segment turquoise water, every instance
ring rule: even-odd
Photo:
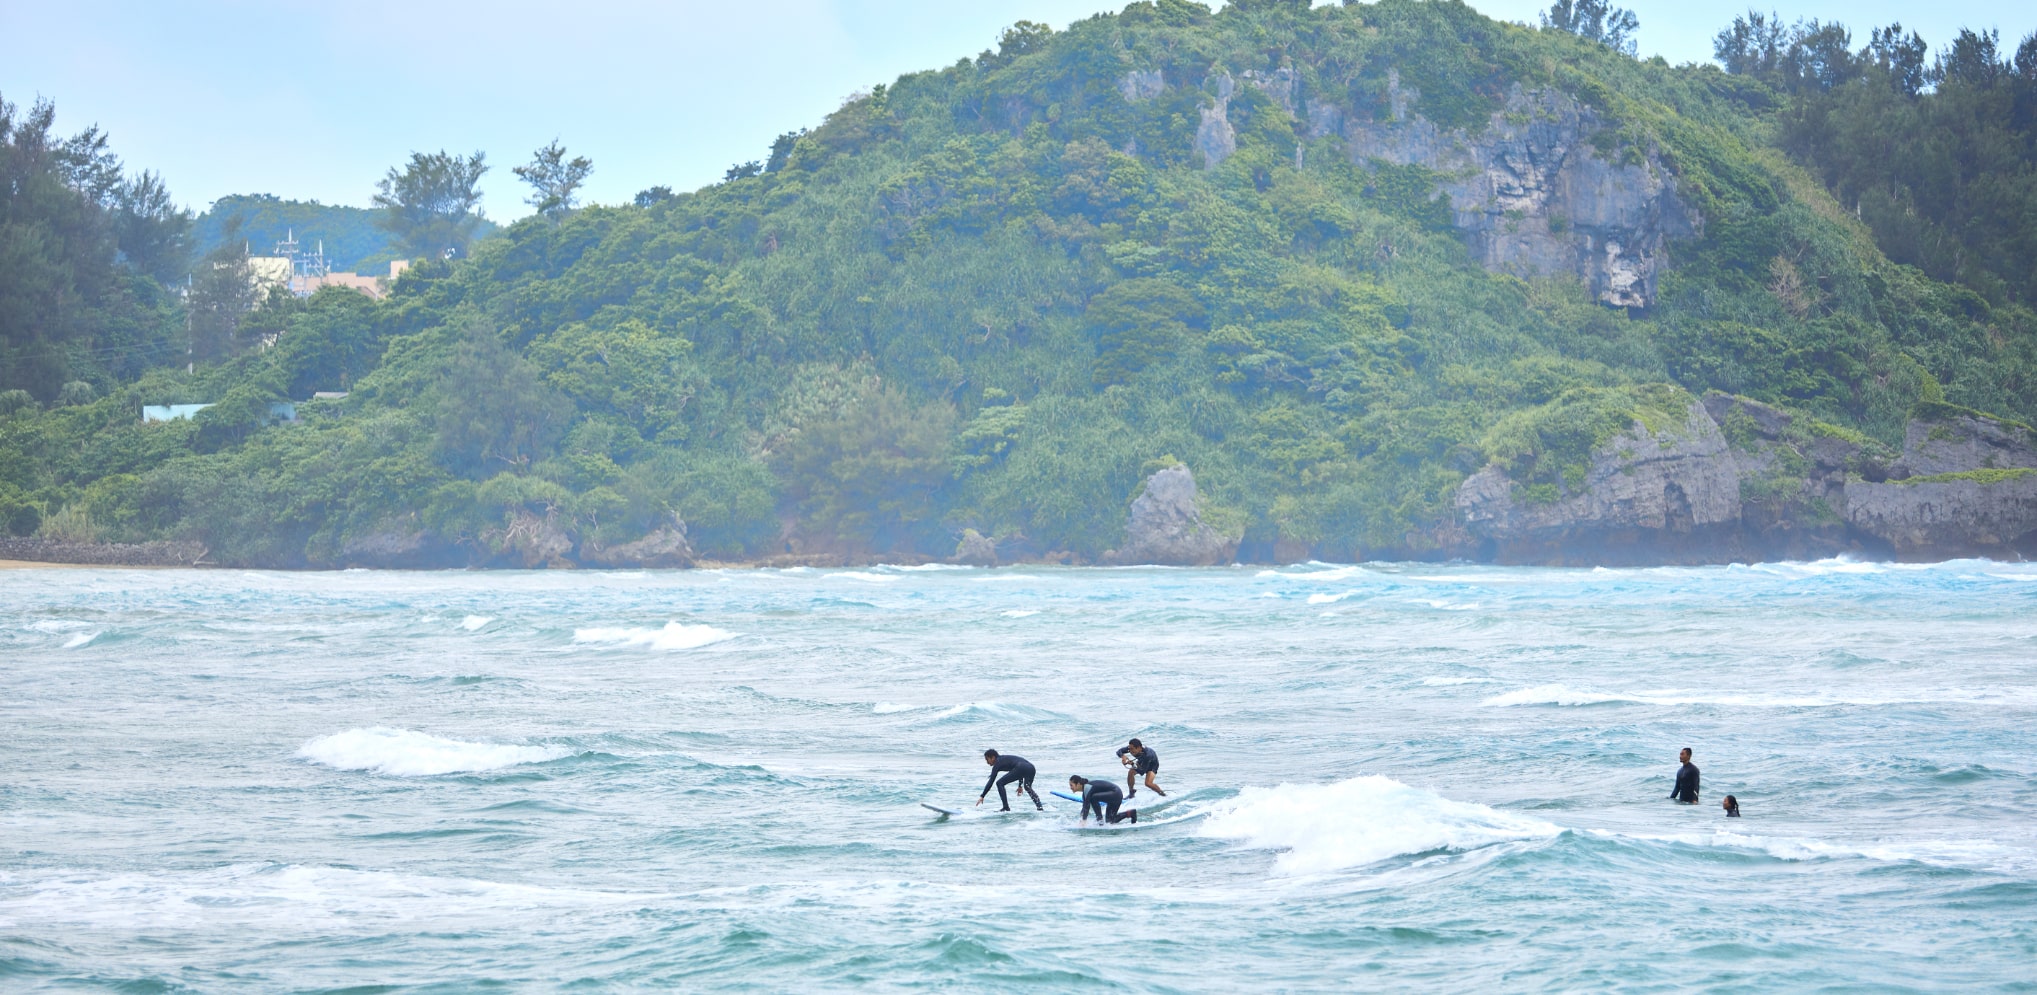
[[[1921,567],[1831,562],[1798,565],[1593,571],[1422,565],[1209,570],[907,569],[612,573],[287,573],[73,570],[0,573],[0,990],[253,991],[613,988],[751,989],[1514,990],[1878,987],[2031,989],[2037,937],[2037,566],[1968,561]],[[989,746],[1034,760],[1044,789],[1119,771],[1112,750],[1136,734],[1160,751],[1167,801],[1129,829],[1076,829],[1072,804],[1004,817],[973,808]],[[1667,803],[1677,747],[1690,745],[1704,774],[1704,806]],[[1727,821],[1715,805],[1730,791],[1746,817]],[[967,810],[942,821],[922,801]]]

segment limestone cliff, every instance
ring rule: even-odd
[[[1593,109],[1560,92],[1511,88],[1503,105],[1476,129],[1444,129],[1423,115],[1420,91],[1402,85],[1397,69],[1388,72],[1387,117],[1383,121],[1347,111],[1337,95],[1308,93],[1292,66],[1242,72],[1242,81],[1293,119],[1296,133],[1312,140],[1335,136],[1353,162],[1365,167],[1377,162],[1424,167],[1437,177],[1436,196],[1447,198],[1454,221],[1474,254],[1487,268],[1520,276],[1574,275],[1583,281],[1599,301],[1616,307],[1647,307],[1655,301],[1659,276],[1668,265],[1670,243],[1702,233],[1703,219],[1678,193],[1676,180],[1655,149],[1622,148],[1610,159],[1597,147],[1608,127]],[[1201,110],[1193,145],[1205,166],[1214,168],[1236,151],[1236,130],[1230,118],[1239,80],[1221,69],[1200,83],[1208,102]],[[1119,92],[1131,103],[1155,98],[1168,86],[1157,70],[1129,71],[1118,83]]]
[[[1580,488],[1552,503],[1527,501],[1499,466],[1488,466],[1465,481],[1456,494],[1456,505],[1464,528],[1479,545],[1481,558],[1512,562],[1584,563],[1698,561],[1739,523],[1739,473],[1724,436],[1701,404],[1691,403],[1682,425],[1654,433],[1639,423],[1594,451]]]
[[[1714,394],[1691,406],[1683,423],[1651,430],[1640,422],[1594,449],[1581,484],[1552,501],[1537,502],[1497,464],[1465,479],[1456,492],[1457,520],[1438,527],[1438,537],[1460,530],[1469,540],[1460,544],[1430,543],[1450,553],[1499,562],[1579,565],[1738,561],[1852,555],[1917,559],[1974,556],[2013,558],[2037,554],[2037,434],[2020,425],[1940,405],[1927,407],[1908,427],[1900,457],[1864,437],[1743,398]]]
[[[1204,521],[1193,476],[1185,465],[1177,465],[1152,473],[1142,493],[1131,504],[1125,544],[1104,557],[1113,563],[1194,566],[1228,563],[1234,559],[1242,534],[1231,534]]]

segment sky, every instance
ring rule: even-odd
[[[481,183],[488,216],[504,222],[527,214],[526,189],[509,170],[554,138],[595,165],[584,194],[592,202],[621,202],[653,184],[686,191],[719,180],[730,164],[764,158],[774,135],[819,123],[850,94],[908,72],[938,68],[992,47],[1004,26],[1023,18],[1055,26],[1122,7],[1126,0],[664,0],[368,0],[307,4],[258,0],[0,0],[0,98],[25,107],[41,96],[55,101],[62,132],[99,124],[129,168],[158,170],[179,202],[200,211],[223,194],[251,193],[366,207],[378,179],[416,150],[484,151],[493,168]],[[1863,41],[1869,27],[1900,21],[1938,49],[1962,26],[1998,28],[2009,47],[2037,26],[2037,7],[2000,0],[1796,0],[1764,4],[1785,16],[1842,21]],[[1678,63],[1709,60],[1712,37],[1741,6],[1629,0],[1639,19],[1639,51]],[[1523,0],[1470,0],[1472,6],[1495,18],[1532,23],[1546,4]]]

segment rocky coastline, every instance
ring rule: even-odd
[[[1638,566],[1818,559],[1836,556],[1917,562],[1972,557],[2016,560],[2037,557],[2037,429],[1946,404],[1923,404],[1909,423],[1900,452],[1848,431],[1745,398],[1715,393],[1690,402],[1681,420],[1651,428],[1639,421],[1594,449],[1580,479],[1550,495],[1524,487],[1495,462],[1468,476],[1454,493],[1455,516],[1397,547],[1359,549],[1358,560],[1460,560],[1511,565]],[[943,562],[987,567],[1020,563],[1085,564],[1079,555],[1034,549],[1022,536],[990,536],[966,528],[949,558],[852,551],[789,553],[733,563],[703,559],[688,544],[686,524],[677,518],[643,537],[611,546],[574,538],[552,517],[525,513],[480,536],[450,542],[410,523],[395,522],[330,554],[318,568],[445,569],[643,569],[709,567],[842,567]],[[1096,560],[1107,565],[1215,566],[1239,562],[1244,529],[1208,512],[1189,467],[1177,464],[1152,473],[1127,508],[1125,541]],[[206,549],[195,542],[93,543],[30,538],[0,538],[0,560],[116,566],[207,566]],[[1337,559],[1344,546],[1280,541],[1269,556],[1245,556],[1252,563]]]

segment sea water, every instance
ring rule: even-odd
[[[237,991],[548,989],[1423,990],[2019,988],[2037,978],[2037,566],[1976,561],[1920,566],[1833,562],[1624,571],[1408,564],[1193,570],[1039,568],[456,573],[43,570],[0,572],[0,990]],[[1034,761],[1043,797],[1071,774],[1123,778],[1113,750],[1135,735],[1159,751],[1165,800],[1141,790],[1137,826],[1082,828],[1069,802],[1002,815],[975,804],[990,747]],[[1668,802],[1678,748],[1690,746],[1703,772],[1703,805]],[[1746,815],[1728,820],[1716,805],[1730,792]]]

